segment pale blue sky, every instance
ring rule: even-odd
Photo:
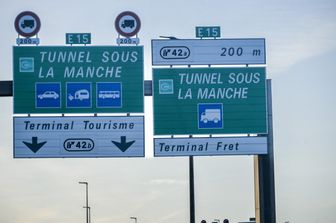
[[[178,0],[164,1],[101,0],[93,1],[51,0],[13,1],[0,0],[0,26],[2,30],[0,38],[0,80],[12,80],[12,47],[17,36],[13,25],[16,15],[25,10],[31,10],[39,15],[42,25],[39,35],[42,45],[64,45],[66,32],[91,32],[93,45],[115,45],[116,33],[113,22],[120,11],[131,10],[138,14],[143,24],[139,36],[145,51],[145,79],[151,80],[150,40],[161,35],[173,35],[180,38],[195,38],[195,25],[220,25],[223,38],[240,38],[259,37],[266,38],[267,58],[267,75],[273,82],[274,139],[277,222],[310,223],[334,222],[336,218],[336,152],[332,139],[336,129],[335,76],[334,65],[336,57],[336,2],[332,0],[316,1],[309,0],[261,1],[204,1],[182,1]],[[12,98],[0,98],[1,109],[0,116],[1,133],[0,138],[0,222],[26,223],[63,222],[79,223],[85,221],[84,198],[85,186],[77,184],[81,179],[89,182],[92,222],[98,223],[117,222],[134,222],[128,217],[137,216],[139,222],[184,223],[189,221],[188,174],[188,158],[62,159],[13,159],[12,136]],[[228,218],[233,222],[243,221],[254,215],[253,156],[195,157],[196,221]],[[152,155],[152,97],[146,97],[145,115],[146,119],[146,154]]]

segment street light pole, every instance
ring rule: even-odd
[[[89,223],[91,223],[91,209],[92,208],[88,207],[89,213]]]
[[[90,206],[88,207],[89,211],[89,223],[91,223],[91,207]],[[85,206],[82,208],[87,208]]]
[[[130,219],[134,219],[135,221],[135,223],[137,223],[137,217],[130,217]]]
[[[86,210],[86,223],[89,223],[89,213],[88,198],[88,182],[79,182],[79,184],[85,184],[86,188],[86,208],[85,206]]]
[[[194,167],[193,156],[189,156],[189,190],[190,198],[189,196],[190,202],[190,223],[195,223],[195,198],[194,181]]]

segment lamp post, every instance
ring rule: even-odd
[[[90,206],[88,207],[89,211],[89,223],[91,223],[91,207]],[[82,207],[85,208],[87,207]]]
[[[130,219],[134,219],[135,221],[135,223],[137,223],[137,217],[130,217]]]
[[[89,211],[89,223],[91,223],[91,209],[92,208],[88,207]]]
[[[86,206],[83,208],[86,208],[86,223],[89,223],[89,213],[88,198],[88,182],[79,182],[79,184],[85,184],[86,188]]]

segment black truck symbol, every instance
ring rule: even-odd
[[[25,19],[27,20],[23,20],[23,23],[22,21],[21,26],[23,29],[27,27],[32,28],[35,26],[35,21],[31,19]]]
[[[122,28],[127,28],[125,27],[133,28],[135,25],[135,20],[129,19],[125,19],[122,24],[121,23]]]

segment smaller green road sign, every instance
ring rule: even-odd
[[[13,63],[14,65],[14,113],[133,113],[139,113],[143,112],[143,46],[74,46],[70,47],[46,46],[36,47],[13,47],[14,57]]]
[[[91,44],[91,33],[66,33],[66,44]]]
[[[265,83],[266,81],[265,68],[173,68],[164,68],[160,69],[153,69],[154,109],[154,135],[197,134],[234,134],[267,133],[266,116],[266,92]]]
[[[196,38],[219,38],[220,36],[220,26],[206,26],[202,27],[196,27]]]

